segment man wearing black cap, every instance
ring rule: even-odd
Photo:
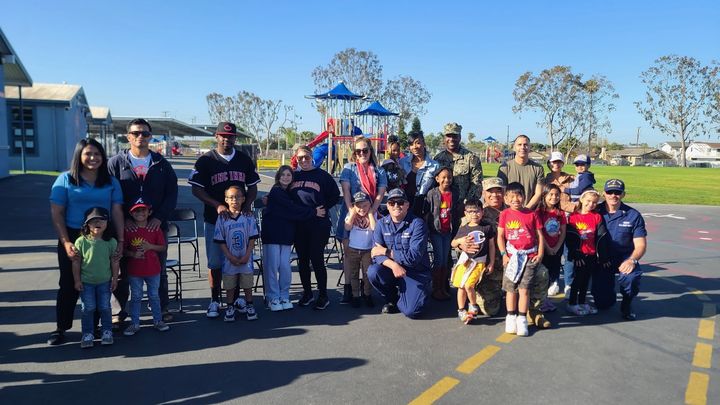
[[[598,205],[597,212],[602,215],[607,226],[608,234],[611,239],[609,251],[612,272],[600,271],[593,274],[592,283],[592,293],[596,304],[599,309],[605,309],[614,305],[616,299],[614,273],[619,273],[618,282],[622,295],[621,310],[623,318],[627,320],[634,320],[636,316],[631,307],[632,299],[639,293],[640,281],[642,273],[639,261],[646,252],[647,243],[646,239],[647,233],[642,215],[636,210],[621,202],[625,195],[625,186],[623,181],[619,179],[610,179],[605,183],[604,190],[605,201]]]
[[[152,218],[149,219],[147,227],[149,231],[154,231],[159,228],[163,230],[167,242],[167,223],[176,207],[178,193],[177,176],[171,165],[161,154],[149,150],[149,144],[152,137],[152,131],[150,123],[144,119],[138,118],[130,121],[127,125],[127,137],[129,148],[110,158],[108,162],[108,170],[111,176],[116,177],[120,183],[123,194],[123,206],[126,219],[130,217],[130,208],[137,200],[141,199],[153,207]],[[165,322],[172,320],[168,307],[169,303],[167,271],[165,265],[167,257],[167,251],[157,252],[160,262],[161,274],[159,292],[161,308]],[[124,260],[122,264],[120,281],[113,294],[121,310],[117,315],[118,321],[122,321],[126,316],[125,307],[129,297],[129,287]],[[125,220],[125,228],[133,232],[136,228],[133,221]]]
[[[374,246],[371,251],[373,263],[368,270],[368,278],[371,284],[386,300],[386,305],[382,308],[382,313],[394,313],[401,312],[411,319],[420,315],[427,301],[431,280],[430,262],[427,247],[428,229],[422,219],[408,212],[410,204],[404,192],[400,189],[393,189],[388,194],[387,204],[389,215],[378,221],[373,236]]]
[[[235,125],[229,122],[220,122],[215,133],[216,148],[204,154],[197,160],[188,180],[192,187],[192,192],[194,196],[204,203],[204,233],[211,288],[211,302],[207,311],[207,317],[216,319],[219,315],[221,273],[224,257],[219,245],[213,242],[215,224],[219,215],[228,216],[229,212],[227,206],[223,203],[225,190],[230,186],[237,185],[246,187],[247,191],[245,202],[242,208],[243,213],[251,216],[251,207],[257,195],[257,185],[260,181],[255,165],[249,156],[234,148],[237,135],[237,129]],[[237,306],[244,307],[242,299],[238,297]]]

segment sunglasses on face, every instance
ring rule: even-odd
[[[622,192],[617,190],[612,190],[610,191],[605,191],[605,193],[609,195],[613,195],[618,196],[622,194]]]
[[[388,202],[387,200],[387,205],[390,206],[400,206],[404,205],[404,200],[389,200]]]
[[[447,138],[458,139],[460,138],[460,135],[454,134],[445,134],[446,139]]]
[[[298,162],[299,161],[311,160],[312,158],[311,156],[307,155],[298,155],[297,158]]]
[[[362,155],[370,153],[368,148],[364,148],[362,149],[355,149],[355,153],[358,155]]]
[[[149,137],[152,135],[151,132],[147,131],[131,131],[128,133],[136,137],[141,136],[145,138]]]

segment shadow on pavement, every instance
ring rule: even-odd
[[[55,375],[48,373],[13,373],[0,371],[0,381],[17,382],[34,381],[30,384],[5,387],[0,392],[5,403],[40,403],[46,401],[57,403],[96,402],[105,404],[134,402],[145,403],[214,403],[236,400],[245,396],[273,389],[290,384],[304,375],[343,371],[364,365],[367,361],[356,358],[337,357],[319,359],[287,361],[258,360],[161,367],[124,371],[108,371],[91,374],[73,374]],[[102,347],[90,351],[104,351]]]

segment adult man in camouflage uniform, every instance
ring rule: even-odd
[[[440,152],[434,158],[440,165],[452,168],[453,172],[453,187],[457,192],[458,198],[461,202],[470,197],[480,197],[480,185],[483,177],[481,161],[477,155],[460,145],[462,126],[456,123],[447,123],[443,129],[444,139],[446,150]]]
[[[488,316],[494,316],[498,314],[504,302],[502,289],[503,267],[502,259],[497,244],[493,247],[496,251],[494,269],[492,273],[484,275],[476,287],[477,294],[476,295],[478,305],[483,313]],[[504,202],[504,190],[505,186],[501,178],[495,177],[490,177],[482,181],[483,195],[484,204],[483,211],[483,220],[493,225],[497,229],[500,213],[504,209],[508,207]]]

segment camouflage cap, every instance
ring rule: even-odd
[[[456,123],[452,122],[445,124],[445,125],[443,129],[443,134],[446,135],[454,134],[457,135],[461,135],[462,127],[462,126]]]
[[[486,191],[493,188],[502,188],[506,187],[502,179],[498,177],[491,177],[484,179],[482,182],[483,190]]]

